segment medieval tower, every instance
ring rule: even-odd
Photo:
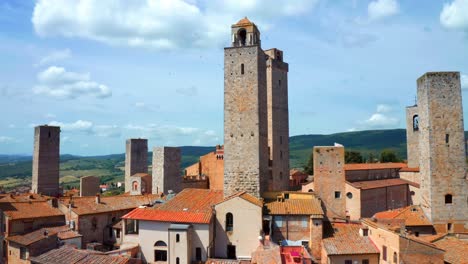
[[[34,139],[34,143],[32,177],[32,193],[39,193],[52,196],[56,196],[59,195],[59,173],[60,151],[60,127],[50,126],[44,125],[46,126],[39,126],[35,127]]]
[[[283,61],[283,51],[274,48],[265,51],[267,58],[266,64],[267,74],[267,102],[268,124],[268,138],[269,160],[269,184],[268,189],[277,191],[280,190],[288,190],[289,186],[289,133],[288,100],[288,81],[287,77],[288,71],[288,64]]]
[[[255,24],[245,18],[231,27],[231,47],[226,47],[224,54],[224,184],[224,195],[228,196],[239,191],[245,191],[259,198],[268,186],[268,133],[267,108],[266,56],[261,48],[260,33]]]
[[[417,80],[417,105],[407,108],[408,163],[409,167],[420,167],[421,199],[421,205],[426,215],[432,222],[439,232],[463,230],[463,225],[468,222],[468,189],[466,177],[465,144],[463,115],[461,91],[460,76],[459,72],[431,72],[425,74]]]
[[[181,149],[177,147],[153,147],[152,172],[152,192],[155,194],[162,193],[167,194],[171,191],[176,192],[180,192],[182,189],[182,181],[183,177],[180,170],[181,156]]]
[[[125,164],[125,192],[129,192],[131,190],[131,186],[130,177],[137,173],[147,173],[148,171],[147,159],[148,151],[148,146],[147,139],[127,139],[126,143]]]

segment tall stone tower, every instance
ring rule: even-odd
[[[137,173],[148,173],[148,167],[147,163],[148,155],[148,146],[147,139],[127,139],[126,143],[125,166],[125,192],[130,192],[131,188],[131,184],[130,179],[131,176]]]
[[[345,181],[344,158],[344,147],[340,146],[317,146],[313,148],[314,162],[314,192],[316,192],[326,205],[326,215],[330,218],[346,219]]]
[[[239,191],[246,191],[258,198],[267,188],[268,182],[268,143],[267,104],[266,71],[266,56],[261,48],[260,33],[254,23],[245,18],[232,26],[232,40],[231,47],[226,47],[224,54],[224,195],[228,196]]]
[[[33,160],[32,177],[32,193],[39,193],[52,196],[55,196],[59,195],[59,178],[60,146],[60,127],[50,126],[45,125],[35,127]]]
[[[419,120],[418,109],[417,105],[413,105],[415,106],[410,106],[406,108],[406,123],[407,127],[406,131],[407,139],[407,159],[408,167],[413,168],[418,168],[419,166]]]
[[[417,80],[417,106],[411,109],[411,115],[418,117],[417,121],[419,160],[421,183],[421,205],[426,215],[432,222],[437,230],[444,232],[462,231],[464,224],[468,222],[468,189],[466,177],[465,144],[460,76],[459,72],[431,72],[425,74]]]
[[[180,170],[181,156],[181,152],[180,148],[174,147],[154,147],[153,150],[152,177],[152,192],[155,194],[161,193],[167,194],[169,190],[176,192],[180,192],[182,189],[182,181],[183,177]]]
[[[284,191],[289,189],[289,139],[288,94],[288,64],[283,61],[283,52],[275,48],[264,51],[267,56],[266,66],[267,88],[267,102],[268,126],[269,169],[268,190]]]

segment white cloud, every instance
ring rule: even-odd
[[[12,128],[10,129],[15,128],[17,127],[13,124],[9,124],[8,127],[8,128]]]
[[[44,115],[44,117],[49,119],[56,118],[56,115],[51,113],[48,113]]]
[[[184,96],[189,96],[187,97],[196,96],[198,94],[198,90],[197,87],[193,86],[191,86],[187,88],[178,88],[176,89],[176,93],[180,94]]]
[[[134,108],[135,107],[142,110],[149,111],[156,111],[159,107],[158,105],[154,105],[154,104],[149,105],[143,102],[137,102],[134,104]]]
[[[397,1],[398,0],[377,0],[370,2],[368,6],[368,15],[370,20],[377,20],[381,19],[395,15],[399,12],[399,5]]]
[[[35,5],[32,20],[36,33],[41,36],[61,36],[73,38],[85,38],[108,44],[161,49],[173,49],[191,47],[208,47],[216,46],[229,40],[229,25],[246,15],[262,21],[262,24],[268,24],[271,20],[305,13],[314,7],[318,0],[276,0],[274,4],[266,0],[221,0],[217,1],[207,0],[192,1],[188,0],[166,0],[138,1],[116,0],[83,1],[73,0],[67,1],[57,0],[38,0]]]
[[[445,3],[440,16],[440,21],[443,26],[447,28],[453,29],[464,30],[468,30],[468,0],[455,0],[450,3]]]
[[[372,129],[384,129],[395,128],[399,125],[400,121],[398,118],[392,116],[394,108],[390,105],[386,104],[378,104],[376,108],[376,112],[371,115],[368,119],[359,121],[357,122],[357,126],[352,128],[348,129],[349,132],[361,130]]]
[[[384,104],[380,104],[378,105],[377,106],[377,113],[387,113],[391,111],[392,109],[393,108],[389,105]]]
[[[88,131],[93,127],[93,123],[89,121],[81,120],[77,120],[76,122],[70,123],[65,123],[56,121],[52,121],[47,125],[54,126],[60,126],[61,130],[66,131]]]
[[[461,88],[464,90],[468,90],[468,75],[466,75],[462,74],[461,77]]]
[[[65,60],[71,58],[72,54],[70,50],[69,49],[66,49],[62,50],[57,50],[52,52],[44,57],[39,61],[38,65],[43,65],[48,64],[59,61]]]
[[[65,98],[69,99],[76,98],[80,96],[92,96],[98,98],[106,98],[112,96],[111,90],[105,85],[92,81],[89,73],[77,73],[68,71],[64,68],[60,67],[52,66],[38,74],[37,78],[40,83],[33,88],[33,92],[37,94],[42,94],[58,98]]]
[[[11,143],[15,141],[14,138],[6,136],[0,136],[0,143]]]

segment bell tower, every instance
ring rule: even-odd
[[[257,197],[266,190],[268,169],[268,138],[267,111],[266,56],[260,45],[260,34],[256,25],[244,17],[231,27],[231,47],[226,47],[224,54],[224,174],[224,195],[228,196],[239,191],[245,191]]]

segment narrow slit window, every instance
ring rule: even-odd
[[[445,194],[445,204],[452,204],[452,195],[451,194],[447,194],[446,196]]]
[[[241,64],[241,73],[243,76],[244,72],[244,64]]]
[[[445,141],[447,145],[449,142],[449,134],[446,134],[445,137]]]

